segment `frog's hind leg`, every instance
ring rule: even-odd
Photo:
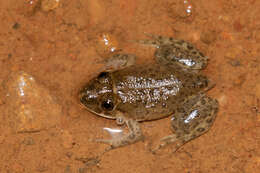
[[[173,130],[175,134],[168,136],[164,137],[161,144],[153,150],[154,153],[158,150],[172,143],[176,143],[174,150],[174,153],[178,149],[183,145],[193,139],[200,136],[208,131],[212,125],[215,119],[218,108],[218,104],[217,100],[208,97],[203,94],[196,95],[198,96],[193,96],[184,103],[177,111],[171,121],[172,130]]]
[[[155,47],[158,48],[155,53],[155,60],[159,63],[163,65],[169,65],[174,64],[180,66],[184,69],[193,70],[197,71],[205,68],[207,64],[208,58],[201,53],[197,48],[187,41],[175,39],[171,37],[156,36],[156,35],[145,33],[150,39],[136,41],[139,43],[146,45],[150,45]]]
[[[108,151],[112,149],[120,147],[134,143],[143,139],[143,135],[140,127],[137,121],[130,119],[128,120],[124,120],[129,130],[129,133],[126,134],[117,138],[114,138],[106,140],[105,139],[101,139],[95,140],[98,142],[105,143],[110,145],[110,147],[105,150]]]

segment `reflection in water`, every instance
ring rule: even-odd
[[[115,138],[120,138],[123,134],[123,130],[121,129],[116,128],[112,128],[104,127],[103,129],[109,133],[113,140]]]
[[[190,0],[184,0],[184,7],[186,10],[187,15],[190,16],[192,13],[192,5]]]
[[[186,123],[188,123],[195,118],[198,114],[198,110],[193,110],[184,121]]]

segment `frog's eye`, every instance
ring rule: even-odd
[[[109,83],[109,73],[107,72],[101,72],[97,77],[98,81],[103,84],[105,83]]]
[[[101,107],[106,110],[109,111],[113,110],[114,106],[113,102],[111,102],[113,101],[109,99],[107,100],[102,102]]]
[[[108,76],[108,72],[101,72],[98,76],[97,78],[99,79],[106,78]]]

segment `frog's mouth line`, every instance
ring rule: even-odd
[[[103,113],[98,113],[94,111],[93,110],[88,108],[89,107],[85,107],[88,111],[96,115],[109,119],[115,119],[117,118],[107,115],[106,115]]]
[[[102,113],[99,114],[95,113],[96,114],[102,117],[110,119],[117,119],[114,117],[108,116]]]

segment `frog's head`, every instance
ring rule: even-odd
[[[79,95],[80,101],[89,111],[94,113],[100,116],[112,119],[116,118],[113,115],[113,109],[114,111],[116,105],[116,101],[115,97],[113,93],[113,84],[111,78],[111,76],[109,72],[102,72],[95,78],[89,81],[80,92]]]

